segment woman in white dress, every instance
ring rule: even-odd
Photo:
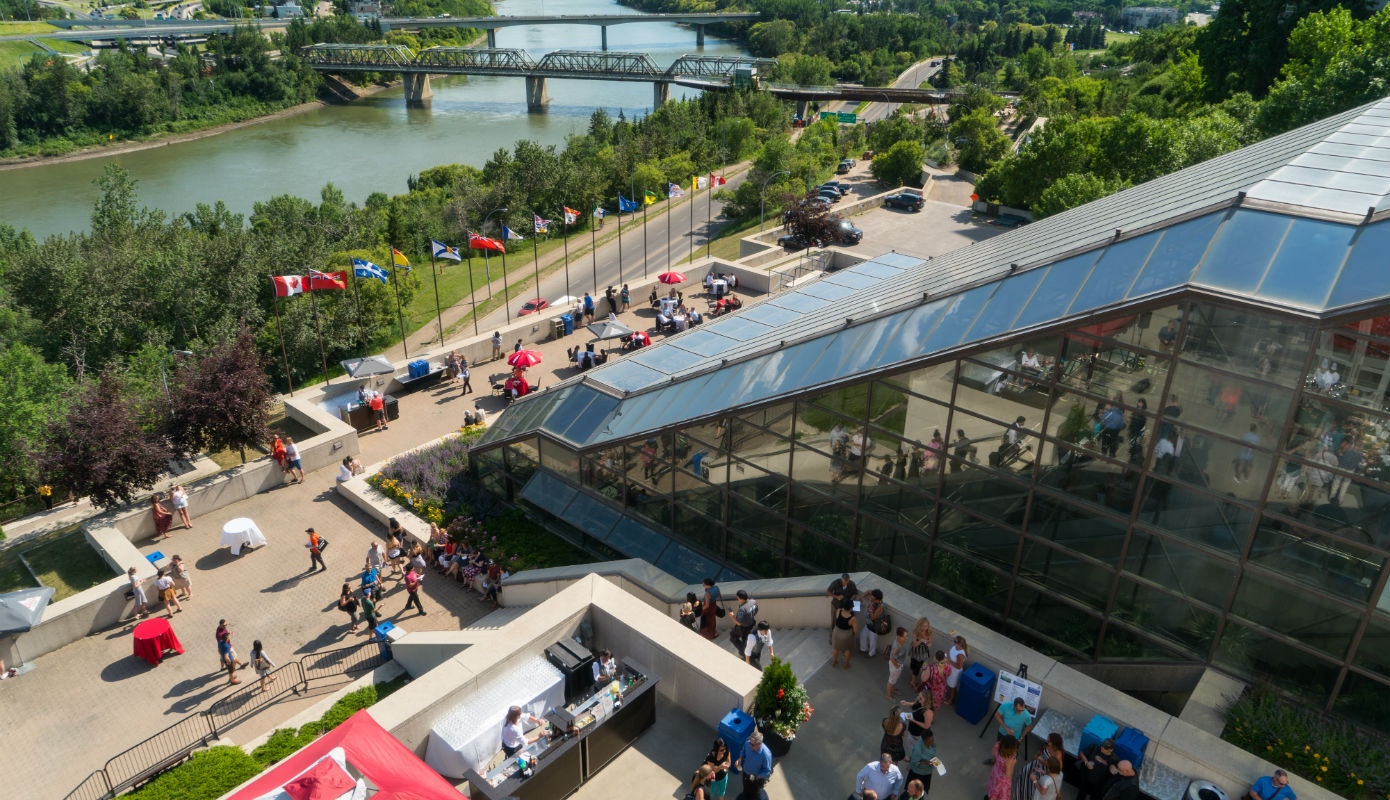
[[[175,485],[170,493],[171,502],[179,517],[183,524],[185,529],[192,529],[191,521],[188,509],[188,493],[182,485]]]

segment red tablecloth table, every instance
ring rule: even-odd
[[[133,643],[134,655],[145,660],[152,665],[159,665],[165,652],[171,649],[181,655],[184,651],[166,618],[152,618],[142,622],[135,627],[133,633]]]

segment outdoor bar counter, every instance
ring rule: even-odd
[[[352,425],[359,432],[365,431],[375,427],[375,420],[371,409],[366,405],[356,403],[354,398],[354,401],[343,405],[339,411],[340,418]],[[388,422],[393,421],[399,418],[399,410],[397,398],[391,395],[384,395],[383,400]]]
[[[471,788],[470,797],[488,800],[559,800],[569,795],[631,744],[644,731],[655,723],[657,678],[644,666],[625,657],[621,663],[615,692],[612,683],[594,687],[584,698],[566,706],[548,711],[544,717],[556,734],[552,739],[543,738],[490,769],[485,776],[471,769],[464,774]],[[518,765],[518,758],[525,755],[531,776],[526,776]]]

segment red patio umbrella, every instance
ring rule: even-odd
[[[524,349],[511,354],[506,360],[509,365],[520,367],[528,367],[537,365],[542,362],[542,357],[540,353],[534,350]]]
[[[685,282],[687,280],[686,276],[678,272],[671,271],[662,273],[658,277],[659,281],[666,284],[677,284]]]

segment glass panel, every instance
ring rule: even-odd
[[[537,469],[539,462],[539,452],[536,439],[532,438],[516,442],[505,446],[507,470],[512,476],[523,482],[529,479]]]
[[[674,474],[675,488],[675,498],[706,515],[723,521],[724,492],[719,488],[708,484],[684,470],[676,470]]]
[[[1248,568],[1240,583],[1231,612],[1267,628],[1281,633],[1340,659],[1345,656],[1361,616],[1351,608],[1308,592],[1300,591],[1290,585]]]
[[[789,514],[791,518],[826,535],[839,540],[847,546],[853,543],[853,528],[855,516],[852,505],[843,505],[827,496],[800,484],[793,484],[792,489],[792,502]]]
[[[718,572],[719,566],[716,562],[680,544],[672,543],[665,550],[655,565],[686,583],[695,583]]]
[[[1269,636],[1229,619],[1225,626],[1216,652],[1215,663],[1240,675],[1247,675],[1272,682],[1282,690],[1291,692],[1318,706],[1325,703],[1340,671],[1339,667],[1323,659],[1293,647],[1283,641]]]
[[[630,356],[629,360],[666,374],[671,375],[700,363],[705,358],[699,354],[671,347],[663,347],[643,351],[634,356]],[[728,333],[721,328],[718,332]]]
[[[1264,486],[1275,457],[1264,449],[1269,443],[1260,432],[1263,428],[1257,423],[1251,422],[1240,440],[1232,441],[1183,426],[1172,426],[1173,437],[1155,444],[1153,470],[1160,475],[1181,481],[1224,497],[1255,503],[1262,499]],[[1168,452],[1175,452],[1176,458],[1167,457]]]
[[[1097,250],[1052,264],[1033,297],[1014,323],[1015,329],[1052,321],[1064,316],[1078,290],[1086,280],[1098,256]]]
[[[1390,719],[1384,712],[1384,699],[1390,692],[1390,686],[1383,682],[1352,672],[1348,672],[1334,704],[1334,711],[1383,732],[1390,732]]]
[[[1105,248],[1089,279],[1070,308],[1069,313],[1074,314],[1117,302],[1125,297],[1135,277],[1148,259],[1154,247],[1160,238],[1162,232],[1154,232],[1117,243]]]
[[[1390,337],[1390,314],[1383,315],[1323,331],[1318,335],[1312,375],[1304,382],[1305,390],[1383,413],[1390,405],[1390,346],[1385,340]]]
[[[1321,308],[1352,239],[1358,230],[1357,226],[1296,217],[1258,290],[1259,297],[1286,301],[1301,305]],[[1315,264],[1322,268],[1309,268]]]
[[[860,512],[874,514],[883,519],[917,530],[927,532],[930,528],[930,520],[934,516],[935,500],[930,494],[921,492],[896,480],[883,480],[871,481],[866,478],[861,486]]]
[[[654,385],[669,377],[662,373],[633,361],[623,361],[612,365],[600,372],[595,377],[603,383],[608,386],[621,391],[630,391]]]
[[[943,402],[949,402],[952,394],[956,371],[956,361],[949,360],[884,378],[887,383],[901,387],[917,395]]]
[[[561,516],[571,525],[602,541],[607,539],[609,531],[621,516],[619,511],[583,492],[578,492]]]
[[[667,537],[661,535],[649,527],[631,518],[623,517],[613,528],[606,541],[607,544],[632,558],[640,558],[652,563],[657,562],[670,541]]]
[[[1019,576],[1103,613],[1106,606],[1112,583],[1112,574],[1110,570],[1060,549],[1048,546],[1036,540],[1025,537],[1022,553],[1019,564]]]
[[[571,425],[577,416],[585,410],[588,406],[600,393],[586,386],[578,385],[569,388],[566,395],[560,401],[555,403],[549,414],[541,419],[537,419],[535,423],[558,435]],[[526,404],[522,404],[523,410]]]
[[[1244,293],[1252,293],[1258,286],[1275,251],[1283,240],[1290,226],[1291,218],[1281,215],[1238,208],[1222,229],[1194,277],[1193,281]]]
[[[1107,398],[1121,392],[1133,404],[1138,397],[1147,397],[1149,403],[1156,403],[1169,371],[1169,357],[1142,350],[1142,345],[1162,344],[1165,334],[1149,335],[1153,328],[1163,331],[1179,311],[1175,309],[1162,309],[1123,317],[1075,329],[1061,340],[1062,366],[1057,378],[1060,383]]]
[[[775,549],[762,542],[730,534],[728,541],[727,558],[733,563],[754,576],[767,578],[780,577],[786,574],[783,561],[780,541]]]
[[[623,496],[622,476],[626,471],[625,450],[620,446],[595,451],[592,455],[581,458],[581,480],[584,485],[591,488],[594,492],[615,502],[620,502]]]
[[[578,490],[547,472],[538,471],[519,494],[524,499],[547,511],[561,515],[576,494]]]
[[[1390,249],[1390,220],[1385,220],[1362,228],[1352,247],[1327,303],[1330,308],[1362,302],[1385,295],[1390,284],[1390,264],[1384,256]]]
[[[1390,544],[1390,494],[1384,487],[1366,482],[1321,465],[1336,465],[1336,458],[1329,450],[1319,450],[1304,464],[1287,459],[1280,461],[1279,480],[1270,493],[1270,511],[1337,535],[1354,542],[1369,544],[1383,548]],[[1344,456],[1353,449],[1345,444],[1340,452]]]
[[[731,441],[734,455],[743,460],[776,475],[786,476],[790,471],[790,458],[791,444],[789,440],[744,421],[740,418],[735,418]],[[790,435],[790,417],[785,420],[785,431]]]
[[[962,598],[967,598],[1002,616],[1007,597],[1009,582],[1007,576],[986,567],[971,557],[940,546],[933,548],[929,579],[931,584]],[[1011,570],[1013,560],[1011,555],[1008,566]]]
[[[869,419],[877,430],[893,433],[923,444],[930,440],[931,431],[944,428],[949,416],[949,407],[906,392],[888,383],[877,382],[872,385],[871,392]]]
[[[785,513],[787,493],[786,474],[775,474],[769,473],[751,464],[734,459],[730,461],[728,490],[731,495],[736,495],[757,503],[774,512]]]
[[[1326,591],[1359,603],[1366,603],[1384,562],[1384,558],[1278,519],[1264,518],[1257,528],[1248,558],[1251,562],[1284,575],[1304,585]]]
[[[982,418],[957,410],[952,417],[952,427],[957,428],[957,436],[952,445],[952,455],[956,451],[961,431],[975,449],[980,460],[975,466],[1016,478],[1026,479],[1038,450],[1038,439],[1031,426],[1042,422],[1042,412],[1010,401],[1004,401],[975,390],[968,389],[962,384],[957,393],[957,408],[976,410],[986,407],[991,410],[1017,413],[1006,423]],[[967,484],[979,478],[975,477],[952,481]]]
[[[792,462],[792,479],[799,485],[813,488],[828,495],[834,495],[847,502],[853,502],[853,492],[849,487],[840,488],[841,482],[848,478],[851,485],[857,481],[857,475],[852,471],[847,471],[847,445],[839,448],[840,452],[833,456],[818,448],[829,447],[829,442],[820,436],[817,449],[797,444]]]
[[[1186,546],[1136,527],[1129,541],[1129,548],[1125,553],[1124,571],[1147,579],[1178,595],[1219,608],[1224,607],[1236,575],[1236,563],[1222,559],[1206,551]]]
[[[673,530],[684,540],[695,543],[712,552],[718,553],[722,552],[723,525],[719,522],[677,502],[674,507],[674,515]],[[722,518],[722,503],[719,512]]]
[[[1136,394],[1117,391],[1109,396],[1094,397],[1077,392],[1063,391],[1059,386],[1051,415],[1048,421],[1049,433],[1062,442],[1048,442],[1043,453],[1043,463],[1063,465],[1064,458],[1092,458],[1100,456],[1125,464],[1142,465],[1148,442],[1148,432],[1153,428],[1149,400]],[[1148,396],[1157,402],[1157,392],[1151,391]]]
[[[938,540],[950,544],[984,562],[993,564],[1007,571],[1012,571],[1017,553],[1019,534],[1006,526],[974,516],[961,508],[942,503],[940,507],[940,517],[938,525]]]
[[[894,363],[929,352],[921,346],[928,334],[936,325],[941,314],[953,303],[953,299],[949,298],[932,302],[894,316],[899,334],[882,348],[882,352],[878,354],[868,354],[868,366],[876,366]]]
[[[1171,641],[1204,658],[1209,650],[1216,628],[1217,614],[1185,603],[1164,592],[1129,579],[1122,579],[1115,596],[1114,615],[1131,623],[1148,634]]]
[[[990,284],[984,285],[947,299],[947,305],[941,316],[940,321],[919,347],[919,352],[927,353],[961,343],[963,337],[996,287]]]
[[[971,340],[981,339],[1011,330],[1013,321],[1031,298],[1046,270],[1034,269],[1022,274],[1016,275],[1000,282],[988,305],[966,335],[966,339]]]
[[[1109,565],[1118,564],[1128,525],[1127,520],[1114,519],[1038,493],[1034,497],[1027,530],[1029,535],[1046,540]]]
[[[1232,372],[1273,382],[1285,386],[1293,386],[1301,376],[1300,372],[1313,337],[1312,327],[1306,323],[1282,320],[1246,310],[1207,304],[1191,306],[1181,353],[1183,359],[1217,367]]]
[[[1390,618],[1379,614],[1372,614],[1352,661],[1355,664],[1382,675],[1390,676]]]
[[[1101,620],[1077,607],[1063,601],[1054,593],[1031,587],[1019,581],[1015,586],[1013,599],[1010,606],[1010,623],[1023,629],[1043,639],[1052,641],[1070,650],[1089,656],[1095,651],[1100,635]]]
[[[846,570],[851,562],[851,550],[847,545],[832,540],[795,525],[790,525],[788,536],[788,555],[819,573],[833,573]]]
[[[828,410],[839,416],[852,421],[854,425],[862,425],[866,413],[870,385],[868,382],[840,387],[827,393],[813,396],[808,401],[821,409]],[[818,415],[803,402],[800,408],[800,424],[798,431],[807,431],[806,425],[815,430],[831,430],[835,425],[827,415]]]
[[[1233,555],[1240,553],[1247,538],[1253,514],[1249,509],[1219,500],[1184,486],[1150,477],[1138,518],[1144,524],[1164,530],[1181,539]]]
[[[1172,661],[1182,659],[1185,654],[1181,651],[1166,646],[1119,623],[1112,621],[1106,628],[1099,655],[1100,660],[1112,660],[1129,662],[1149,660],[1154,661]],[[1148,634],[1150,630],[1146,628],[1143,633]]]
[[[925,575],[928,546],[926,537],[906,532],[895,526],[871,516],[859,516],[858,553],[871,555],[887,564],[903,568],[916,575]],[[878,574],[888,576],[891,566]]]
[[[575,483],[579,483],[579,458],[577,453],[544,437],[539,437],[539,446],[542,465],[547,469],[552,470]]]
[[[1218,212],[1184,222],[1166,229],[1143,269],[1126,296],[1133,298],[1160,291],[1188,282],[1194,268],[1202,257],[1221,223],[1227,216],[1227,212]],[[1082,308],[1078,298],[1077,308]]]

